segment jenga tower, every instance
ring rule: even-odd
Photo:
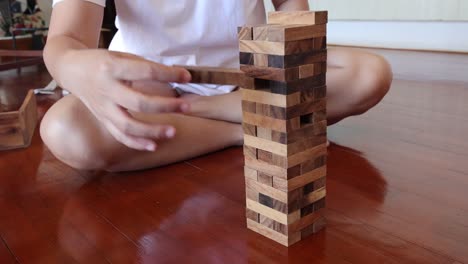
[[[327,12],[274,12],[269,14],[269,25],[239,27],[240,55],[241,70],[248,76],[242,91],[244,141],[247,227],[286,246],[292,245],[308,235],[318,232],[325,224],[323,209],[325,205],[326,149],[326,60],[327,56],[326,43],[326,34]]]

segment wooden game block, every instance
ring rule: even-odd
[[[327,147],[325,142],[324,144],[311,148],[299,153],[292,155],[288,157],[288,165],[289,167],[293,167],[302,163],[308,160],[317,158],[317,157],[325,155],[327,152]]]
[[[288,168],[284,168],[267,163],[257,159],[255,159],[251,157],[245,157],[245,166],[258,171],[263,172],[274,177],[277,177],[287,179],[288,175]],[[298,175],[300,173],[300,169],[299,171]]]
[[[321,99],[321,100],[305,102],[294,106],[288,107],[286,110],[286,118],[289,119],[299,117],[302,115],[306,115],[318,111],[324,110],[326,107],[326,101],[325,99]]]
[[[325,198],[326,194],[326,188],[324,187],[319,189],[304,196],[302,200],[302,204],[301,208]]]
[[[270,105],[261,104],[259,103],[255,103],[256,105],[256,112],[254,113],[261,115],[270,116]]]
[[[282,224],[267,217],[260,214],[259,215],[259,223],[275,231],[285,235],[288,235],[288,230],[287,225]]]
[[[273,177],[266,174],[262,172],[259,172],[258,175],[258,182],[259,182],[266,185],[271,186],[273,186]]]
[[[267,38],[268,30],[269,28],[275,26],[273,25],[257,25],[252,29],[253,31],[253,39],[251,40],[266,40]]]
[[[255,55],[256,54],[241,52],[239,54],[239,58],[240,64],[249,65],[253,65],[255,60],[254,61]]]
[[[253,40],[253,27],[248,26],[244,26],[242,27],[238,27],[238,39],[241,40]]]
[[[268,67],[277,68],[287,68],[296,67],[304,65],[317,63],[320,62],[327,62],[327,51],[323,49],[319,49],[315,48],[315,51],[310,52],[301,54],[284,55],[280,55],[270,54],[268,57]]]
[[[322,145],[327,142],[326,136],[320,136],[308,135],[308,137],[303,139],[287,145],[288,150],[288,154],[291,155],[301,152],[307,149],[313,148],[317,146]]]
[[[262,184],[257,181],[250,179],[246,178],[245,180],[246,184],[246,189],[249,189],[254,190],[260,193],[264,194],[277,200],[284,203],[288,203],[288,193],[284,192],[281,191],[270,186]]]
[[[289,231],[292,232],[297,232],[302,230],[311,225],[312,225],[319,219],[323,216],[324,211],[323,209],[308,215],[301,218],[297,221],[289,225],[288,226]]]
[[[309,138],[312,136],[316,136],[324,134],[325,131],[326,133],[327,124],[327,120],[322,120],[324,121],[320,121],[313,124],[309,124],[291,132],[287,134],[287,143],[289,144]]]
[[[257,137],[263,139],[267,140],[271,140],[272,130],[267,128],[259,127],[257,129]]]
[[[243,130],[244,134],[248,135],[255,136],[257,135],[256,131],[256,127],[257,126],[253,125],[250,124],[244,123],[241,125],[243,126]]]
[[[270,80],[269,83],[270,92],[275,94],[279,94],[288,95],[293,94],[297,92],[301,92],[304,90],[313,90],[314,87],[325,86],[326,82],[326,74],[321,74],[302,79],[299,79],[287,82],[283,82]]]
[[[268,54],[253,54],[253,65],[263,67],[268,67]],[[248,65],[247,63],[242,63],[241,61],[241,64]]]
[[[303,163],[301,163],[301,174],[303,174],[309,172],[326,165],[326,161],[327,159],[326,155],[324,155],[313,159],[309,160]],[[323,187],[322,185],[321,187]]]
[[[265,80],[253,78],[245,75],[244,77],[243,84],[244,85],[240,86],[241,88],[251,90],[257,90],[270,91],[270,84],[268,80]]]
[[[300,209],[301,213],[301,217],[304,217],[320,210],[321,209],[325,208],[325,198],[323,198],[315,202]]]
[[[289,191],[294,190],[298,188],[303,187],[308,184],[312,182],[316,181],[321,178],[326,176],[326,166],[322,167],[314,170],[288,180],[287,184],[288,190]]]
[[[242,100],[241,104],[242,108],[242,111],[250,112],[252,113],[256,113],[257,106],[255,102],[248,101]]]
[[[250,157],[254,159],[257,159],[257,149],[254,147],[246,145],[244,145],[243,150],[244,148],[243,153],[244,155]]]
[[[247,167],[244,167],[244,173],[245,177],[253,180],[258,180],[258,171],[252,169]]]
[[[297,80],[299,77],[299,67],[285,69],[275,68],[263,67],[255,65],[245,65],[241,64],[240,69],[249,77],[257,78],[258,79],[271,80],[283,82],[287,82]]]
[[[277,106],[282,107],[289,107],[292,103],[296,104],[300,99],[300,94],[298,100],[297,96],[290,96],[284,95],[274,94],[264,91],[241,89],[241,92],[243,100],[246,101],[260,103],[264,104]]]
[[[321,74],[326,73],[327,68],[326,67],[326,62],[319,62],[321,63],[308,64],[297,67],[299,68],[299,77],[297,78],[301,79],[310,77]]]
[[[273,209],[270,207],[261,204],[255,201],[246,198],[246,202],[247,208],[258,213],[278,222],[287,225],[297,222],[300,218],[300,210],[295,211],[289,214],[285,214]]]
[[[250,40],[240,40],[239,44],[240,52],[253,53],[275,55],[281,56],[298,54],[307,53],[320,50],[320,48],[315,47],[314,43],[314,39],[306,39],[304,40],[291,41],[283,42],[278,42]]]
[[[246,186],[246,195],[247,199],[252,199],[250,200],[257,201],[258,203],[259,199],[259,194],[258,190],[253,189],[251,188],[247,188]],[[249,180],[251,180],[250,178]],[[247,181],[247,178],[246,179]]]
[[[287,156],[288,154],[287,145],[281,144],[268,140],[248,135],[244,135],[244,145],[263,150],[267,151],[283,156]]]
[[[326,96],[326,87],[324,84],[323,86],[315,87],[314,90],[314,97],[317,99],[325,98]]]
[[[275,12],[268,12],[268,23],[275,24],[284,24],[289,25],[293,24],[316,25],[326,24],[328,21],[328,11],[286,11],[288,12],[283,11],[279,11]]]
[[[294,242],[298,242],[301,238],[300,236],[295,238],[295,240],[292,240],[292,238],[280,233],[273,230],[261,224],[250,219],[247,219],[247,228],[270,239],[279,243],[285,246],[288,246]]]
[[[326,35],[327,29],[325,24],[321,25],[291,25],[279,27],[280,26],[273,26],[266,29],[265,31],[263,40],[275,42],[284,42],[301,40],[322,38],[323,39]],[[319,44],[321,42],[317,41],[315,43]]]
[[[221,85],[234,85],[242,87],[244,86],[244,78],[245,74],[241,71],[236,69],[221,68],[213,67],[191,66],[181,66],[177,65],[177,67],[185,68],[192,76],[191,82],[194,83],[218,84]]]
[[[247,208],[246,209],[246,218],[256,222],[259,222],[259,215],[258,213],[251,210]]]
[[[288,121],[284,120],[280,120],[269,117],[259,115],[247,112],[242,112],[243,118],[243,122],[258,127],[265,128],[277,131],[286,132],[288,131]],[[295,124],[300,127],[300,122],[299,125]]]
[[[326,221],[324,217],[321,217],[315,221],[314,224],[311,225],[301,230],[301,239],[305,238],[320,231],[321,230],[326,226]]]

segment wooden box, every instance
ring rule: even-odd
[[[33,90],[30,90],[27,94],[20,108],[16,111],[4,112],[0,112],[0,150],[6,150],[20,148],[24,148],[29,146],[37,123],[37,108],[36,99]]]

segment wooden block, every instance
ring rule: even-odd
[[[326,143],[323,144],[313,148],[308,149],[302,152],[292,155],[288,157],[288,166],[291,167],[298,165],[308,160],[313,159],[317,157],[325,155],[327,152],[327,148]]]
[[[297,221],[296,222],[289,225],[288,228],[290,232],[296,232],[300,231],[309,226],[313,224],[319,219],[323,216],[323,211],[319,210],[319,211],[313,213],[305,216],[301,218]]]
[[[263,67],[255,65],[244,65],[240,65],[240,69],[249,77],[257,78],[258,79],[271,80],[283,82],[287,82],[297,80],[299,77],[299,67],[285,69],[275,68]]]
[[[258,190],[257,190],[250,188],[246,187],[246,195],[247,199],[251,199],[250,200],[258,202],[259,200],[259,194]],[[251,180],[250,178],[249,180]],[[247,178],[246,179],[247,181]]]
[[[311,225],[305,228],[301,231],[301,238],[303,239],[309,236],[318,232],[324,228],[326,224],[326,221],[324,217],[320,217]]]
[[[311,171],[326,165],[326,155],[325,155],[309,160],[301,164],[300,163],[301,170],[301,174],[303,174]]]
[[[253,61],[255,66],[266,67],[268,67],[268,54],[253,54]],[[248,63],[242,63],[241,61],[241,65],[242,64],[248,65]]]
[[[244,155],[254,159],[257,159],[257,149],[254,147],[246,145],[244,145],[244,152],[243,150]],[[248,136],[247,134],[246,136]]]
[[[273,186],[273,177],[262,172],[261,172],[259,173],[258,174],[258,182],[259,182],[266,185],[271,186]]]
[[[293,94],[297,92],[301,92],[305,90],[311,90],[311,88],[319,86],[324,86],[326,82],[326,75],[324,74],[317,75],[302,79],[298,79],[291,81],[287,82],[283,82],[279,81],[269,80],[269,86],[271,93],[287,95]]]
[[[287,132],[288,130],[288,121],[284,120],[280,120],[269,117],[253,114],[254,113],[243,112],[243,122],[248,124],[253,125],[258,127],[271,129],[276,131]]]
[[[269,140],[271,141],[272,135],[272,130],[267,128],[259,127],[257,133],[257,137],[262,139]]]
[[[316,147],[320,145],[326,144],[327,141],[326,136],[316,136],[312,134],[311,134],[306,137],[293,143],[288,144],[288,156],[293,155],[297,153],[299,153],[308,149]]]
[[[314,51],[303,54],[283,55],[276,55],[272,54],[268,56],[268,67],[277,68],[286,68],[297,67],[302,65],[311,64],[322,62],[327,62],[327,51],[320,49]]]
[[[327,126],[327,122],[328,121],[325,120],[304,126],[287,134],[287,143],[289,144],[309,138],[313,136],[323,135],[326,130]]]
[[[303,40],[310,39],[314,39],[315,46],[316,45],[323,42],[323,38],[326,36],[327,29],[325,24],[321,25],[290,25],[279,27],[281,26],[272,26],[263,31],[265,31],[263,40],[274,42],[283,42]],[[316,39],[321,39],[321,41],[317,41]],[[319,45],[318,48],[322,48]]]
[[[324,166],[320,168],[306,173],[302,175],[295,177],[289,180],[287,184],[288,186],[288,191],[294,190],[304,186],[308,184],[326,176],[326,167]]]
[[[287,225],[297,222],[300,218],[300,210],[296,211],[289,214],[285,214],[273,209],[272,208],[246,198],[246,202],[247,208],[258,213],[278,222]]]
[[[257,126],[253,125],[250,124],[244,123],[241,125],[243,126],[243,130],[244,134],[248,135],[255,136],[257,135],[256,131],[256,127]]]
[[[247,208],[246,209],[246,218],[256,222],[259,222],[260,218],[259,220],[259,215],[258,213],[251,210]]]
[[[27,147],[31,144],[31,140],[34,134],[37,122],[37,108],[36,99],[33,91],[31,89],[27,94],[20,108],[16,111],[4,112],[0,112],[0,150],[7,150]]]
[[[290,244],[288,236],[284,235],[269,228],[265,226],[250,219],[247,219],[247,228],[266,237],[279,243],[285,246],[289,246]],[[300,240],[300,236],[299,238],[298,242]]]
[[[318,99],[325,98],[326,96],[326,87],[324,84],[323,86],[319,86],[314,88],[314,98]]]
[[[267,40],[268,28],[274,25],[258,25],[254,27],[253,28],[253,40]]]
[[[247,167],[244,167],[244,173],[245,177],[256,181],[258,180],[258,171],[252,169]]]
[[[270,91],[270,84],[268,80],[265,80],[253,78],[245,75],[244,78],[243,82],[243,86],[239,86],[242,88],[250,90],[259,90]]]
[[[287,226],[267,217],[260,214],[259,215],[259,223],[275,231],[285,235],[288,235],[288,230]]]
[[[287,145],[281,144],[268,140],[248,135],[244,135],[244,145],[247,146],[258,149],[260,149],[274,153],[282,156],[286,156],[288,155],[287,150]]]
[[[314,39],[304,39],[306,40],[301,40],[282,42],[277,42],[252,40],[240,40],[239,44],[240,52],[253,53],[275,55],[281,56],[308,53],[320,50],[315,48],[314,43]]]
[[[239,58],[240,64],[249,65],[253,65],[254,63],[254,61],[255,55],[251,53],[240,52],[239,54]]]
[[[256,113],[256,111],[257,107],[255,102],[247,101],[243,100],[241,103],[242,109],[242,111],[250,112],[251,113]]]
[[[299,68],[299,79],[307,78],[310,77],[321,74],[326,73],[326,62],[318,62],[320,63],[308,64],[297,67]]]
[[[261,161],[268,163],[268,164],[272,164],[272,159],[273,153],[267,151],[261,150],[259,148],[258,153],[258,160]]]
[[[230,85],[234,85],[242,87],[244,86],[244,78],[245,74],[241,71],[236,69],[223,68],[213,67],[191,66],[186,66],[174,65],[177,67],[185,68],[192,76],[191,83],[202,83],[211,84]]]
[[[261,115],[270,116],[270,105],[261,104],[259,103],[257,104],[256,102],[256,109],[255,113]]]
[[[275,94],[272,94],[268,92],[264,91],[241,89],[242,97],[243,100],[253,102],[261,103],[265,104],[278,106],[283,107],[287,107],[288,105],[288,96]]]
[[[253,40],[253,28],[249,26],[244,26],[242,27],[238,27],[238,39],[241,40]]]
[[[318,111],[314,113],[313,118],[313,123],[317,123],[322,121],[326,121],[327,119],[326,110],[320,110],[322,111]]]
[[[326,24],[328,21],[328,11],[286,11],[288,12],[283,11],[279,11],[273,12],[268,13],[268,24],[285,24],[289,25],[294,24],[317,25]]]
[[[287,179],[288,175],[288,169],[273,165],[253,158],[248,156],[245,156],[245,166],[246,166],[252,169],[263,172],[269,175],[282,178]],[[289,172],[290,174],[293,172]]]
[[[326,191],[325,187],[324,187],[315,191],[304,196],[302,200],[302,206],[300,207],[304,207],[317,201],[325,197],[326,195]]]
[[[288,193],[278,190],[270,186],[262,184],[258,182],[251,179],[245,178],[246,184],[246,188],[254,190],[271,197],[279,201],[284,203],[288,203]]]

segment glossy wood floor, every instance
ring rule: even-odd
[[[324,231],[287,249],[246,229],[244,211],[243,156],[240,148],[234,148],[164,168],[141,172],[121,174],[76,171],[58,162],[45,147],[36,132],[31,148],[0,153],[0,263],[270,263],[468,263],[468,84],[461,82],[435,82],[395,80],[391,91],[380,105],[363,116],[351,118],[329,129],[330,134],[328,191],[326,215],[330,224]],[[44,71],[37,73],[30,70],[17,77],[14,72],[0,74],[2,87],[31,88],[46,84],[51,79]],[[42,114],[54,100],[53,96],[39,98]]]

